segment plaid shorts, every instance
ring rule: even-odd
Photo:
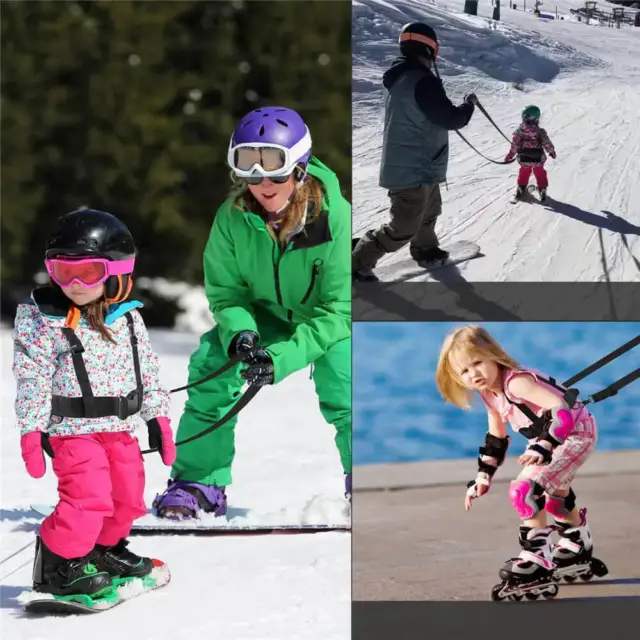
[[[550,463],[543,465],[527,465],[518,476],[519,480],[525,479],[536,482],[544,489],[546,493],[552,495],[558,490],[565,491],[569,489],[577,472],[584,464],[593,452],[597,441],[597,429],[594,417],[590,415],[579,421],[575,426],[571,434],[562,445],[558,446],[553,452]]]

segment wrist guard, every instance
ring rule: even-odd
[[[478,467],[478,472],[487,473],[491,479],[496,471],[503,463],[510,443],[510,436],[507,435],[505,438],[500,438],[488,433],[487,432],[484,445],[479,448]],[[497,459],[497,467],[482,460],[482,456],[489,456]]]

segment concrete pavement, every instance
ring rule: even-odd
[[[477,500],[468,513],[463,506],[466,482],[475,475],[475,460],[438,461],[405,465],[356,466],[353,475],[352,532],[353,600],[489,600],[492,587],[501,581],[497,572],[507,559],[519,551],[517,536],[519,520],[507,497],[508,484],[519,468],[513,459],[508,459],[497,475],[489,495]],[[637,598],[640,606],[640,451],[595,453],[573,485],[578,505],[587,507],[589,523],[595,541],[595,555],[607,564],[610,574],[587,583],[561,584],[558,598]]]

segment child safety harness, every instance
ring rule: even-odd
[[[553,377],[545,378],[538,375],[538,379],[562,392],[564,400],[574,410],[579,394],[578,389],[569,387],[603,367],[640,344],[640,334],[631,340],[586,368],[563,383],[559,385]],[[546,411],[539,417],[525,404],[512,401],[502,390],[509,403],[515,406],[531,421],[531,425],[520,430],[520,433],[528,439],[538,438],[551,418],[550,412]],[[615,395],[623,388],[640,378],[640,367],[580,403],[583,407],[589,404],[595,404]]]
[[[125,396],[113,397],[95,397],[91,387],[88,374],[82,354],[85,350],[80,340],[72,328],[67,326],[61,329],[70,347],[73,366],[83,397],[69,397],[53,395],[51,401],[51,415],[60,417],[73,418],[97,418],[115,416],[123,420],[139,412],[142,406],[143,392],[143,387],[138,350],[137,346],[138,342],[131,313],[127,312],[125,316],[129,330],[136,382],[136,388]]]

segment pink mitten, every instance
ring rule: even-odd
[[[42,432],[38,431],[33,431],[22,436],[20,441],[23,460],[27,471],[30,476],[36,479],[43,477],[46,471],[46,467],[42,445]]]
[[[176,447],[174,442],[170,419],[166,417],[158,417],[147,422],[149,437],[149,445],[151,449],[158,450],[163,462],[166,466],[171,466],[175,460],[176,456]]]

